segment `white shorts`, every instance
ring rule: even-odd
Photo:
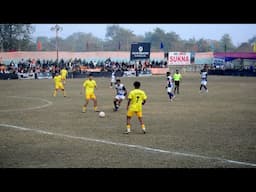
[[[168,93],[172,92],[172,87],[167,87],[167,91]]]
[[[125,96],[123,95],[117,95],[116,94],[115,99],[122,100],[126,99],[125,98]]]
[[[206,86],[207,85],[207,81],[206,80],[202,80],[201,82],[201,86],[202,85]]]
[[[113,77],[111,80],[111,83],[115,83],[116,81]]]

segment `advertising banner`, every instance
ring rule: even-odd
[[[132,43],[131,45],[130,60],[139,60],[150,59],[150,50],[151,44],[147,42],[138,42],[136,43]]]
[[[191,58],[190,60],[191,54],[190,52],[169,52],[168,55],[168,65],[190,65],[191,63]]]

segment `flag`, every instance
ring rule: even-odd
[[[37,50],[40,51],[42,50],[42,45],[40,41],[38,41],[37,46]]]
[[[160,49],[163,49],[164,47],[164,45],[162,41],[160,44]]]
[[[256,41],[253,46],[253,52],[256,52]]]
[[[121,42],[119,40],[118,49],[119,51],[121,48]]]
[[[89,49],[89,45],[87,41],[86,43],[86,49],[88,50]]]

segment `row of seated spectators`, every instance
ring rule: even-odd
[[[167,67],[167,62],[163,60],[163,61],[147,61],[125,62],[113,61],[109,58],[104,61],[88,61],[80,59],[69,60],[65,61],[64,59],[60,59],[58,62],[53,60],[42,60],[28,59],[26,60],[22,59],[16,63],[13,61],[10,62],[9,65],[3,65],[0,68],[0,73],[15,73],[13,74],[22,73],[29,73],[34,72],[32,73],[49,72],[54,73],[61,70],[61,68],[66,68],[70,72],[78,72],[82,73],[89,69],[100,69],[100,71],[111,71],[115,70],[120,71],[127,71],[133,69],[143,70],[147,68],[160,68]]]

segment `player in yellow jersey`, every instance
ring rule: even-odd
[[[57,91],[60,90],[62,90],[64,98],[65,96],[66,98],[66,94],[63,83],[62,84],[62,79],[61,75],[57,72],[55,76],[54,77],[55,87],[53,95],[55,97],[57,95]]]
[[[145,135],[146,131],[142,115],[142,105],[144,105],[146,103],[147,97],[146,93],[142,90],[140,88],[140,83],[139,81],[135,81],[133,85],[134,85],[134,89],[128,94],[127,113],[127,123],[126,125],[127,131],[123,133],[128,134],[130,133],[131,124],[130,122],[133,115],[136,114],[141,125],[142,130]]]
[[[83,84],[81,94],[84,90],[85,94],[85,104],[84,104],[82,112],[86,112],[86,109],[88,104],[90,100],[93,100],[94,106],[94,111],[97,112],[98,112],[97,107],[97,100],[96,96],[94,92],[94,89],[98,87],[97,86],[96,81],[92,79],[92,75],[90,74],[89,73],[89,78],[86,80],[85,80]]]
[[[65,85],[66,84],[66,80],[68,72],[65,68],[66,67],[63,67],[60,72],[62,79],[63,84]]]

